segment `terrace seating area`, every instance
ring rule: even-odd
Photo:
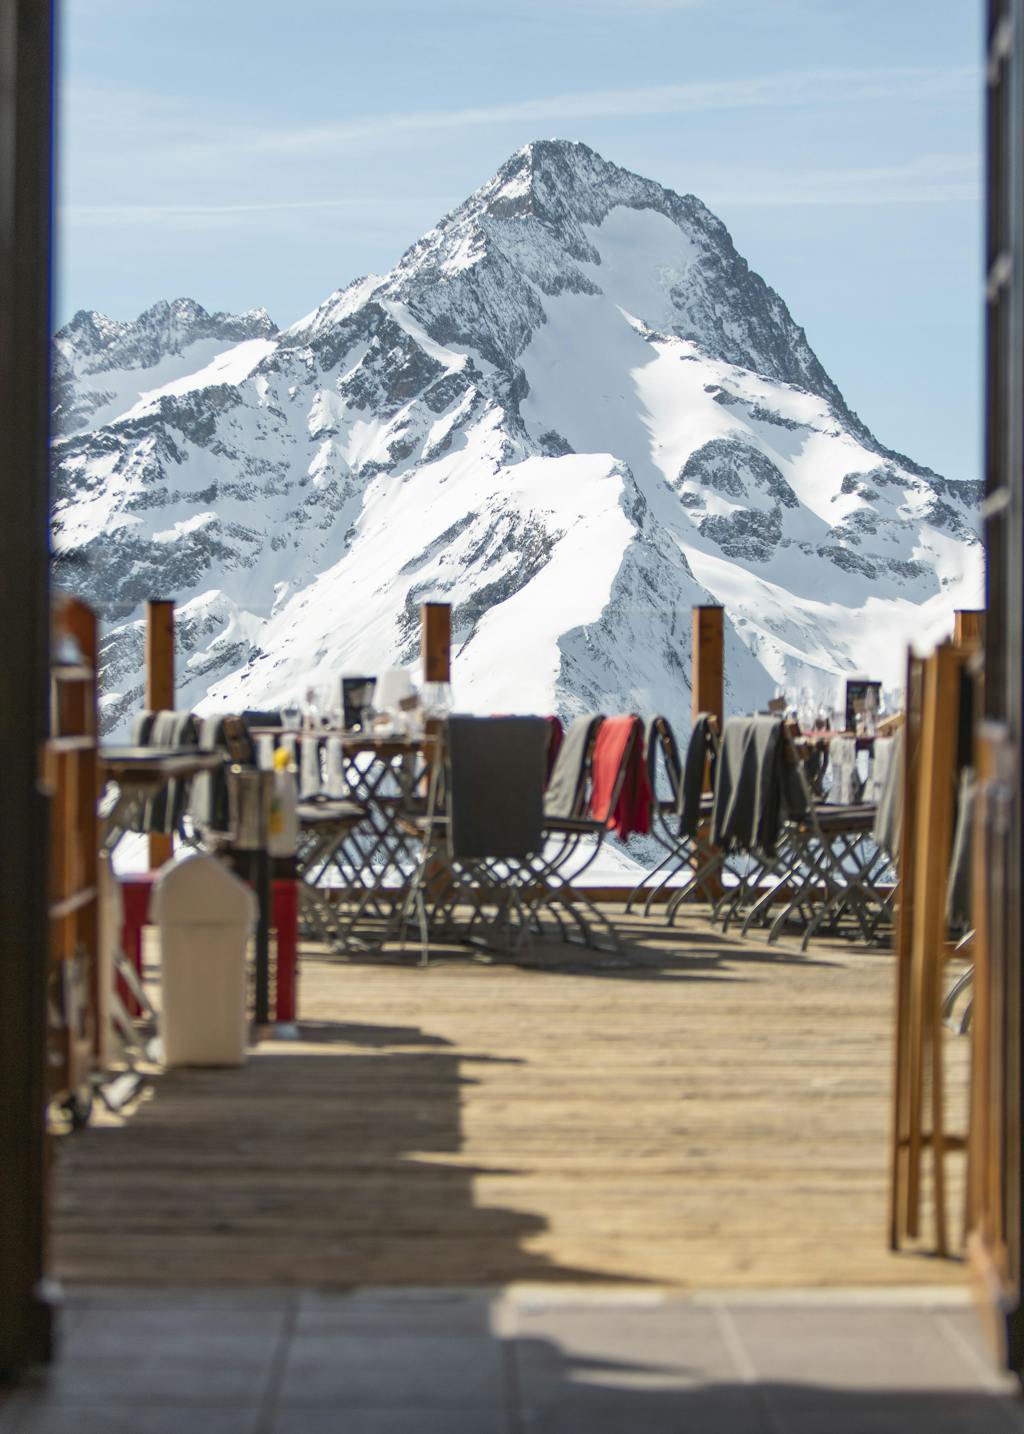
[[[805,727],[785,710],[724,717],[713,690],[684,743],[663,715],[467,716],[400,706],[372,715],[366,687],[355,711],[256,711],[203,720],[169,708],[139,715],[130,748],[98,748],[105,789],[94,813],[100,895],[108,859],[129,837],[152,846],[150,871],[122,869],[100,929],[121,946],[105,978],[108,1020],[99,1003],[73,1049],[96,1100],[56,1099],[50,1267],[66,1289],[77,1335],[66,1381],[22,1402],[27,1429],[80,1412],[121,1418],[141,1388],[162,1390],[166,1408],[139,1428],[177,1419],[182,1396],[152,1376],[134,1326],[161,1330],[196,1377],[193,1400],[248,1429],[330,1428],[354,1388],[365,1427],[420,1427],[425,1399],[447,1429],[453,1408],[435,1370],[374,1377],[359,1387],[343,1346],[393,1338],[426,1308],[446,1320],[442,1355],[460,1360],[463,1312],[501,1323],[497,1359],[518,1370],[515,1397],[483,1390],[471,1416],[553,1427],[630,1428],[644,1413],[626,1348],[641,1308],[674,1370],[707,1309],[740,1377],[765,1389],[771,1355],[742,1311],[760,1297],[789,1342],[818,1328],[821,1379],[840,1380],[837,1353],[854,1330],[857,1389],[829,1389],[828,1417],[861,1419],[860,1386],[881,1356],[877,1331],[891,1326],[923,1351],[939,1340],[954,1389],[982,1430],[1013,1412],[965,1325],[966,1269],[958,1236],[972,1212],[972,912],[963,854],[971,849],[969,787],[952,734],[970,698],[970,643],[910,661],[907,707],[880,730]],[[606,1379],[624,1381],[620,1399],[581,1400],[575,1373],[554,1394],[518,1365],[535,1298],[560,1308],[551,1333],[569,1351],[577,1324],[608,1323]],[[236,1407],[194,1339],[198,1309],[250,1309],[275,1328],[275,1374]],[[188,867],[217,874],[243,925],[234,934],[239,981],[216,984],[165,917]],[[730,1384],[701,1394],[710,1377],[687,1363],[686,1386],[719,1427],[809,1429],[827,1405],[806,1412],[802,1381],[778,1392],[779,1409],[751,1408]],[[615,837],[647,836],[650,865],[626,886],[587,885]],[[241,1038],[235,1053],[202,1055],[200,1030],[218,1003]],[[906,1426],[953,1431],[955,1416],[909,1401]],[[685,1408],[673,1381],[650,1411],[670,1427]],[[305,1326],[324,1315],[331,1332],[310,1344]],[[216,914],[204,897],[193,914],[200,928]],[[100,1031],[107,1049],[87,1071]]]
[[[818,930],[872,943],[890,936],[895,874],[880,822],[898,820],[901,767],[892,757],[900,739],[801,732],[781,714],[728,719],[721,732],[716,718],[700,714],[682,760],[668,719],[590,714],[573,719],[564,733],[558,718],[452,716],[417,734],[287,729],[276,714],[261,714],[262,725],[250,731],[243,716],[227,719],[237,729],[232,770],[200,774],[191,800],[181,782],[145,806],[137,827],[175,831],[186,846],[238,847],[229,832],[246,768],[276,769],[299,794],[291,814],[303,931],[343,954],[367,951],[416,933],[423,965],[429,961],[432,942],[460,935],[468,943],[527,955],[535,940],[555,938],[610,952],[621,951],[615,924],[587,895],[586,876],[612,831],[623,838],[651,831],[667,853],[625,898],[626,913],[642,901],[647,918],[664,903],[664,921],[671,927],[684,903],[700,895],[710,904],[709,919],[727,929],[763,929],[769,945],[788,933],[806,945]],[[140,718],[136,732],[179,733],[200,730],[188,713]],[[856,771],[857,745],[867,760],[863,779]]]
[[[951,728],[955,712],[930,705],[912,662],[911,705],[880,730],[803,729],[790,713],[698,714],[685,745],[664,716],[488,717],[417,713],[408,701],[371,719],[367,685],[352,726],[338,713],[257,712],[200,720],[169,710],[139,716],[130,749],[100,749],[108,784],[96,830],[107,855],[129,834],[178,844],[177,881],[189,859],[232,871],[252,886],[259,915],[237,1000],[253,1031],[226,1068],[170,1035],[208,1000],[199,987],[175,1007],[156,921],[165,874],[121,871],[120,951],[110,972],[108,1044],[91,1109],[64,1102],[74,1133],[59,1144],[54,1250],[59,1275],[75,1284],[503,1284],[520,1280],[685,1287],[950,1284],[961,1268],[923,1256],[958,1253],[949,1223],[969,1207],[969,1044],[941,1026],[940,999],[952,1026],[969,1033],[970,945],[921,941],[900,918],[902,892],[918,898],[919,804],[932,790],[917,752],[932,723]],[[611,836],[649,835],[662,853],[630,890],[585,885]],[[944,1057],[930,1114],[922,1071],[938,1045]],[[952,845],[952,801],[943,813]]]

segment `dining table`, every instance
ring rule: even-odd
[[[98,756],[100,773],[103,784],[99,807],[101,852],[110,857],[125,835],[131,831],[140,829],[146,803],[158,795],[173,781],[183,781],[214,770],[223,764],[223,753],[203,751],[195,747],[173,748],[157,748],[141,746],[100,746]]]
[[[288,747],[297,767],[300,818],[305,811],[310,820],[300,822],[298,861],[307,911],[314,929],[337,949],[363,951],[381,946],[391,928],[397,904],[405,900],[407,881],[420,856],[422,835],[414,823],[426,808],[426,785],[436,737],[429,731],[414,732],[260,726],[251,728],[260,767],[271,767],[277,748]],[[332,803],[339,809],[340,820],[330,821]],[[359,809],[359,820],[353,820],[352,807]]]

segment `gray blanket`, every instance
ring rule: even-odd
[[[525,858],[542,847],[543,793],[549,735],[545,718],[520,716],[489,718],[453,715],[448,722],[448,763],[451,854],[457,860],[489,858]]]
[[[709,713],[700,713],[695,721],[688,746],[679,796],[679,835],[692,837],[696,834],[700,820],[705,768],[712,738]]]
[[[783,823],[788,817],[801,818],[807,810],[804,789],[790,754],[781,716],[759,716],[727,719],[718,754],[712,823],[712,844],[727,849],[753,850],[774,854]]]
[[[544,798],[544,815],[552,819],[567,819],[580,815],[586,774],[586,760],[594,732],[603,719],[597,715],[591,714],[574,719],[567,730],[557,757]]]

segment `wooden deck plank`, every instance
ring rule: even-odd
[[[654,919],[626,923],[639,966],[624,971],[560,947],[541,949],[535,970],[446,958],[426,970],[380,963],[349,964],[307,951],[301,969],[302,1042],[263,1042],[241,1071],[178,1071],[161,1075],[125,1121],[110,1119],[60,1143],[54,1253],[61,1278],[96,1282],[422,1284],[611,1280],[689,1286],[948,1283],[961,1279],[961,1264],[887,1250],[886,1198],[893,990],[892,957],[828,943],[807,954],[716,936],[693,915],[670,935]],[[966,1080],[966,1042],[951,1040],[949,1053],[959,1092]]]

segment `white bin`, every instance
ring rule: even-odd
[[[161,1035],[166,1066],[236,1066],[244,1063],[247,1043],[246,998],[246,955],[248,939],[256,921],[257,903],[250,888],[210,855],[195,853],[165,866],[155,886],[152,904],[153,918],[161,930]]]

